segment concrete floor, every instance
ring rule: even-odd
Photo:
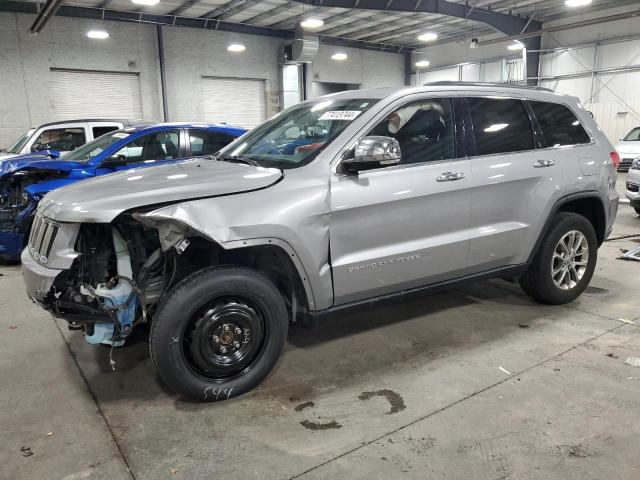
[[[78,332],[71,332],[25,298],[18,266],[0,266],[0,479],[218,479],[259,478],[274,479],[375,478],[388,477],[468,479],[640,479],[640,369],[623,363],[628,356],[640,356],[640,263],[617,260],[621,250],[638,244],[632,239],[607,242],[599,251],[600,260],[589,292],[569,306],[551,307],[535,304],[514,285],[495,280],[423,298],[333,318],[317,331],[291,330],[285,354],[275,372],[256,391],[226,402],[205,405],[183,402],[159,383],[153,372],[143,332],[138,333],[132,346],[114,352],[118,371],[110,372],[107,348],[87,346]],[[640,218],[622,203],[613,236],[640,233]]]

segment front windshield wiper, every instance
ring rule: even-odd
[[[209,156],[212,160],[225,161],[237,163],[243,163],[249,165],[256,166],[260,166],[260,164],[254,160],[249,158],[235,155],[228,155],[214,154]]]

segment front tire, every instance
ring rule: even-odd
[[[593,225],[584,217],[578,214],[567,212],[560,212],[554,218],[530,266],[520,280],[520,284],[524,291],[540,303],[560,305],[571,302],[579,296],[587,287],[593,275],[597,259],[597,238]]]
[[[197,401],[211,401],[224,400],[245,393],[259,384],[275,366],[285,345],[288,328],[288,314],[281,294],[269,279],[258,272],[247,268],[230,266],[209,268],[195,273],[181,281],[160,304],[152,325],[149,342],[152,361],[159,376],[170,388],[186,398]]]
[[[640,207],[634,207],[634,209],[636,213],[636,214],[640,215]]]

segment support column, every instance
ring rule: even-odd
[[[411,86],[412,62],[412,52],[407,50],[404,54],[404,82],[405,86]]]
[[[525,84],[529,86],[538,86],[538,81],[537,77],[539,76],[540,51],[541,45],[541,36],[536,36],[523,41],[525,48],[523,51],[523,61],[525,77]]]

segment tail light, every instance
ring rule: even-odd
[[[614,151],[610,153],[610,157],[611,159],[615,169],[618,169],[620,162],[620,157],[618,152],[616,151]]]

